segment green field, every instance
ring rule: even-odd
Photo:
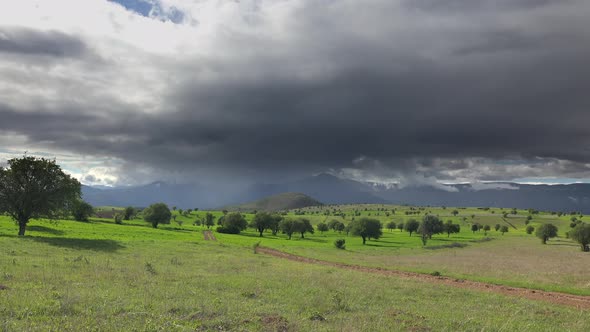
[[[207,211],[194,212],[187,217],[176,214],[176,222],[155,229],[138,218],[118,226],[110,219],[93,219],[89,222],[35,220],[30,223],[25,238],[16,237],[18,227],[7,217],[0,217],[0,286],[0,331],[36,330],[41,331],[104,331],[123,330],[146,331],[335,331],[483,331],[586,331],[590,323],[588,311],[560,305],[397,278],[289,261],[252,252],[254,243],[299,255],[337,262],[427,273],[438,271],[443,275],[508,285],[590,295],[590,254],[581,252],[578,245],[563,237],[571,217],[541,213],[533,215],[531,226],[549,222],[559,226],[560,236],[543,246],[539,239],[525,233],[524,225],[528,212],[521,210],[504,221],[500,210],[460,209],[457,217],[451,214],[453,207],[421,209],[461,224],[460,234],[435,235],[424,248],[420,239],[405,232],[384,230],[384,236],[363,246],[361,239],[331,231],[306,235],[305,239],[265,233],[261,239],[253,229],[239,235],[215,234],[218,241],[205,241],[202,232],[206,228],[191,224]],[[392,206],[370,205],[335,206],[300,210],[315,224],[335,218],[349,222],[352,217],[367,216],[398,222],[423,215],[405,215],[410,208],[397,206],[395,214],[384,215]],[[492,229],[486,236],[482,232],[471,233],[471,222],[494,225],[498,223],[512,224],[504,236]],[[346,238],[347,250],[334,249],[333,240]],[[334,209],[345,216],[334,217]]]

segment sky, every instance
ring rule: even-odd
[[[24,154],[55,158],[62,167],[86,184],[114,186],[135,185],[161,180],[179,182],[278,182],[325,172],[354,180],[411,184],[505,181],[536,183],[590,182],[590,1],[584,0],[178,0],[21,0],[5,2],[0,14],[0,164]]]

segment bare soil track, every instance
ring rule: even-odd
[[[214,235],[211,230],[205,230],[207,231],[203,231],[204,239],[206,240],[217,241]]]
[[[530,289],[513,287],[460,279],[409,272],[392,270],[340,263],[326,261],[294,255],[273,249],[260,246],[256,248],[256,252],[294,261],[322,265],[368,273],[384,275],[416,280],[467,289],[520,297],[533,300],[539,300],[574,307],[579,309],[590,310],[590,296],[584,296]]]

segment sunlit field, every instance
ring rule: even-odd
[[[265,233],[262,239],[252,228],[238,235],[214,233],[218,241],[205,241],[202,232],[207,227],[192,225],[207,212],[200,211],[184,216],[175,211],[176,221],[155,229],[141,219],[115,224],[112,219],[93,219],[89,222],[35,220],[30,222],[25,238],[16,237],[18,227],[7,217],[0,217],[0,292],[0,329],[5,331],[24,330],[54,331],[83,330],[194,331],[253,330],[276,331],[389,331],[394,330],[431,331],[510,331],[517,330],[540,331],[585,331],[590,321],[587,311],[560,305],[397,278],[289,261],[254,253],[253,246],[257,244],[308,257],[337,262],[427,273],[438,272],[443,275],[510,285],[590,295],[590,255],[580,251],[579,246],[564,237],[571,217],[542,213],[534,215],[529,225],[551,222],[558,226],[560,237],[542,245],[540,240],[524,231],[527,211],[520,210],[503,221],[501,213],[472,209],[460,209],[457,216],[452,215],[453,208],[426,208],[431,213],[462,225],[460,234],[437,234],[424,246],[417,235],[410,236],[406,231],[384,229],[382,239],[368,241],[363,247],[361,238],[331,231],[308,234],[302,240],[296,233],[290,241],[282,234]],[[384,223],[422,217],[403,213],[408,207],[396,207],[396,213],[386,216],[381,206],[336,206],[345,213],[345,218],[324,215],[326,208],[297,211],[297,216],[309,218],[314,225],[334,218],[349,222],[355,213],[380,219]],[[513,225],[504,236],[496,230],[472,232],[470,226],[474,221],[483,224],[509,223]],[[339,238],[346,239],[346,250],[335,249],[333,241]],[[214,211],[216,218],[224,214],[220,211]],[[286,216],[296,217],[294,210]]]

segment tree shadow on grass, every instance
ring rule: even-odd
[[[28,237],[28,239],[38,242],[45,243],[54,246],[72,249],[90,250],[106,252],[114,252],[125,247],[117,241],[109,239],[84,239],[74,238],[52,237]]]
[[[44,226],[35,225],[33,226],[27,226],[26,231],[30,231],[41,232],[56,235],[63,235],[64,233],[63,231],[59,230],[58,230]]]

